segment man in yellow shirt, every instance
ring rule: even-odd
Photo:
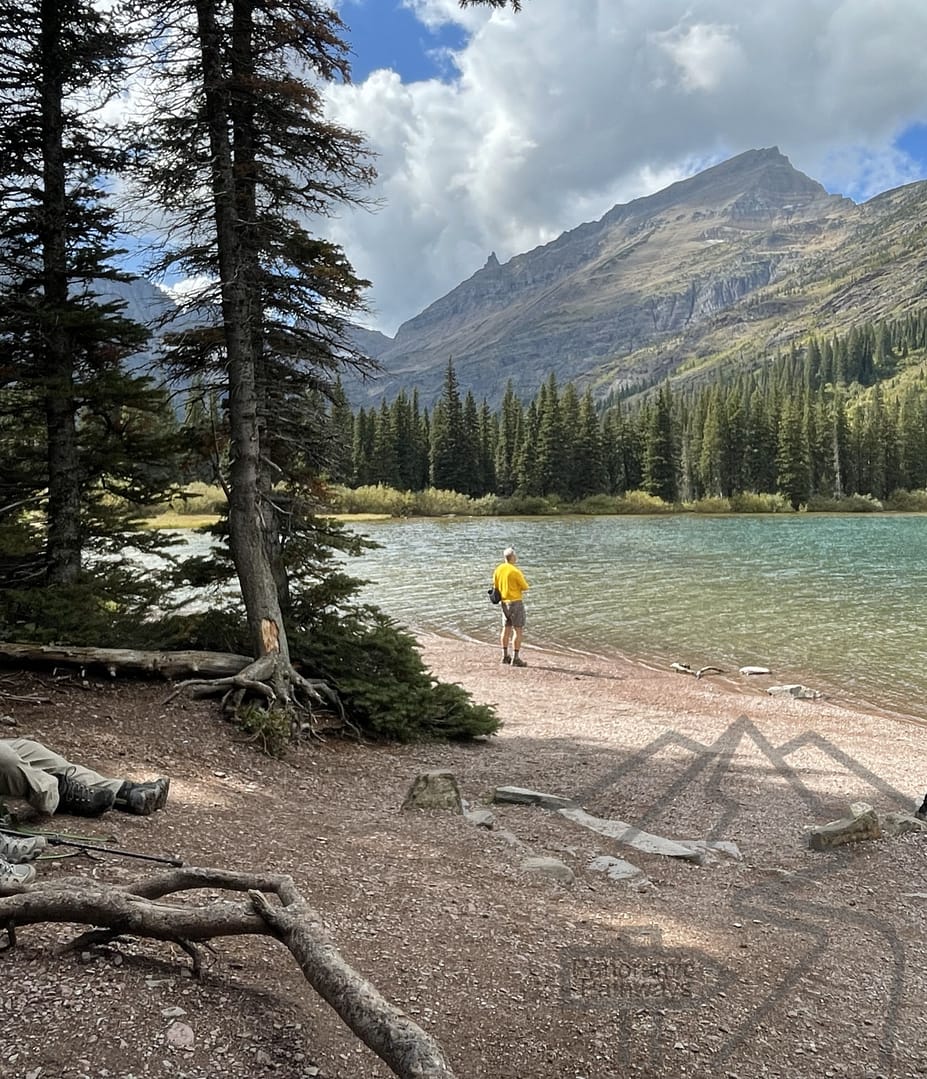
[[[501,637],[501,644],[503,652],[502,663],[520,667],[528,666],[519,654],[526,622],[526,614],[522,596],[530,587],[521,571],[515,564],[517,560],[515,550],[508,546],[503,553],[504,561],[497,566],[493,575],[493,585],[501,594],[501,605],[504,621]],[[509,655],[509,644],[513,643],[513,655]]]

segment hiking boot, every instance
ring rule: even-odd
[[[170,780],[164,776],[155,781],[138,783],[126,780],[123,784],[116,797],[117,807],[131,813],[138,815],[150,815],[157,810],[162,808],[166,803],[169,791]]]
[[[516,667],[526,667],[527,663],[522,659],[518,656],[514,656],[511,661],[512,665]]]
[[[112,807],[116,798],[112,791],[104,789],[93,789],[75,778],[73,769],[57,775],[59,794],[58,811],[80,816],[97,817]]]
[[[501,661],[502,664],[512,664],[512,658],[508,654],[504,654]]]
[[[0,834],[0,859],[13,864],[21,864],[35,859],[48,845],[46,836],[15,836]]]
[[[14,865],[0,857],[0,888],[9,885],[24,885],[34,881],[36,874],[36,869],[30,865]]]

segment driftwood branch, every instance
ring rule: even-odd
[[[307,905],[290,876],[235,873],[207,868],[185,867],[159,873],[121,887],[87,880],[68,884],[36,884],[23,887],[7,886],[0,894],[0,927],[5,928],[13,945],[17,927],[51,921],[96,927],[78,939],[79,944],[128,935],[174,942],[191,956],[193,945],[218,937],[252,934],[276,937],[288,948],[311,986],[328,1002],[350,1029],[402,1079],[454,1079],[454,1075],[437,1043],[341,957],[317,913]],[[164,898],[189,889],[219,889],[247,893],[249,901],[214,900],[205,906],[167,902]]]
[[[714,666],[707,666],[697,669],[692,668],[689,664],[675,662],[671,664],[671,669],[678,673],[681,673],[693,675],[696,679],[700,679],[705,673],[714,673],[723,674],[724,672],[721,668]]]

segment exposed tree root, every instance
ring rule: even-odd
[[[168,703],[182,693],[187,692],[196,697],[222,695],[222,713],[233,719],[238,718],[247,703],[257,698],[265,709],[281,712],[286,716],[292,737],[321,737],[324,731],[342,731],[346,729],[360,739],[360,732],[347,718],[337,693],[325,681],[308,679],[295,670],[289,660],[278,651],[252,661],[235,674],[213,679],[192,679],[179,683],[164,701]]]
[[[156,874],[122,887],[90,881],[62,884],[36,884],[24,887],[7,886],[0,901],[0,923],[14,947],[16,927],[47,922],[77,923],[96,927],[68,944],[68,950],[111,941],[125,935],[171,941],[192,957],[195,974],[202,968],[196,947],[217,937],[252,934],[276,937],[288,948],[308,981],[358,1037],[401,1079],[454,1079],[453,1073],[436,1041],[384,997],[340,956],[317,913],[307,905],[290,876],[235,873],[209,868],[184,867]],[[205,906],[164,902],[163,897],[190,889],[221,889],[248,893],[248,903],[214,900]]]
[[[337,692],[324,681],[308,679],[298,672],[280,651],[269,652],[256,660],[238,654],[197,651],[172,652],[0,642],[0,659],[44,666],[70,666],[80,670],[103,669],[113,678],[120,672],[136,674],[159,674],[167,679],[182,678],[166,698],[165,704],[185,692],[195,697],[221,696],[222,714],[236,720],[245,706],[256,701],[265,709],[279,711],[286,716],[291,738],[322,737],[325,733],[348,732],[360,740],[361,732],[347,718]]]

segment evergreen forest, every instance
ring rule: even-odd
[[[322,85],[351,78],[346,28],[335,9],[309,0],[127,0],[102,6],[85,0],[0,2],[0,427],[0,639],[13,642],[220,651],[251,661],[238,672],[237,692],[223,694],[225,712],[266,747],[280,752],[290,737],[325,729],[397,737],[471,737],[497,728],[492,708],[473,704],[460,686],[438,684],[424,667],[412,637],[356,597],[360,583],[345,572],[339,554],[361,554],[366,542],[331,521],[320,479],[327,467],[328,419],[323,402],[335,399],[338,371],[368,366],[346,333],[368,283],[356,275],[344,250],[326,238],[326,220],[345,206],[363,205],[374,172],[364,136],[326,117]],[[223,495],[211,558],[180,558],[167,535],[140,527],[153,506],[184,496],[194,479],[214,485]],[[158,326],[158,354],[149,368],[141,362],[152,328],[134,321],[106,287],[134,276],[187,281],[179,319]]]
[[[346,370],[370,373],[372,363],[351,342],[366,288],[342,249],[325,238],[326,218],[363,203],[375,169],[362,134],[329,121],[319,84],[349,77],[349,48],[338,12],[306,0],[133,1],[101,8],[85,1],[27,3],[0,3],[0,432],[0,639],[114,647],[209,649],[253,657],[252,699],[232,703],[238,719],[284,739],[310,712],[376,735],[466,737],[495,730],[493,709],[474,705],[460,687],[437,685],[422,665],[412,638],[357,597],[361,582],[345,572],[343,555],[361,555],[368,542],[332,519],[350,489],[453,492],[483,512],[541,512],[587,504],[590,512],[611,512],[614,498],[637,492],[660,508],[701,504],[710,508],[921,508],[915,493],[927,488],[927,422],[924,371],[927,313],[862,325],[778,354],[740,360],[720,375],[696,369],[607,401],[549,375],[532,401],[510,383],[496,411],[460,385],[449,358],[443,392],[429,410],[407,391],[373,409],[350,410],[340,379]],[[143,526],[156,507],[185,501],[194,482],[218,491],[211,558],[180,558],[169,535]],[[157,327],[157,342],[105,289],[138,273],[179,276],[190,283],[175,321]],[[128,549],[162,567],[140,572]],[[112,107],[131,95],[131,112]]]
[[[350,487],[378,485],[411,492],[431,488],[458,492],[473,498],[517,499],[523,512],[533,497],[574,505],[599,495],[621,496],[638,491],[669,504],[734,499],[746,495],[776,496],[785,508],[877,508],[891,498],[904,509],[904,494],[927,488],[927,386],[923,361],[927,342],[927,314],[920,312],[896,321],[863,324],[842,335],[818,339],[703,384],[665,383],[622,400],[598,402],[589,388],[581,395],[571,383],[561,387],[552,373],[532,401],[523,402],[510,382],[498,411],[459,385],[453,363],[448,363],[442,395],[430,411],[421,408],[416,393],[400,393],[389,403],[352,413],[342,402],[330,410],[337,449],[330,479]]]

